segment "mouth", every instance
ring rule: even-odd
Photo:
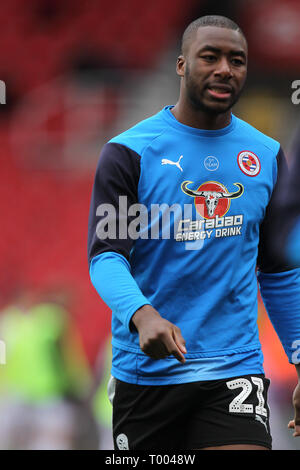
[[[216,99],[223,100],[230,98],[233,92],[233,88],[229,85],[221,84],[215,84],[207,87],[208,92],[210,96]]]

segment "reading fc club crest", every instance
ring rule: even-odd
[[[261,166],[260,161],[256,154],[250,151],[244,150],[239,153],[237,159],[239,167],[243,173],[249,176],[253,177],[258,175],[261,169]]]

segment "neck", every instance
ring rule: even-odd
[[[177,103],[171,111],[175,118],[181,123],[191,127],[207,130],[216,130],[221,129],[229,125],[231,121],[231,109],[223,113],[209,113],[203,110],[195,109],[186,103],[179,99]]]

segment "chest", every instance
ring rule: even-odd
[[[175,205],[182,209],[189,209],[192,215],[209,220],[218,217],[232,217],[241,215],[250,222],[260,222],[263,217],[273,189],[274,181],[274,161],[262,146],[248,142],[242,143],[236,138],[227,141],[223,139],[189,139],[189,142],[177,137],[166,143],[158,141],[146,152],[141,160],[141,171],[138,191],[139,201],[149,207],[153,205],[164,205],[168,207]]]

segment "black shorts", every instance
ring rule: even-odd
[[[235,444],[249,444],[262,446],[271,449],[272,443],[269,422],[269,408],[267,404],[267,394],[270,382],[263,374],[234,377],[226,379],[171,385],[149,386],[130,384],[114,379],[114,394],[112,399],[113,409],[113,434],[115,450],[148,450],[152,449],[171,450],[193,450],[217,446]]]

